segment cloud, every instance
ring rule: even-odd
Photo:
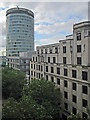
[[[20,7],[24,7],[33,11],[34,13],[35,19],[34,17],[35,25],[35,32],[37,33],[35,37],[35,46],[40,45],[46,44],[55,43],[59,41],[59,39],[64,39],[67,34],[72,34],[73,30],[73,24],[86,20],[88,20],[88,3],[86,2],[2,2],[4,3],[0,3],[0,26],[2,26],[2,43],[0,38],[0,46],[6,47],[6,10],[9,8],[16,7],[18,5]]]

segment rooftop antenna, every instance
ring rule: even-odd
[[[18,9],[19,9],[18,5],[17,8]]]

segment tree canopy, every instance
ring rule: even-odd
[[[25,78],[26,80],[25,76],[26,77],[25,73],[24,73],[20,71],[12,70],[11,68],[5,67],[7,68],[3,68],[2,71],[2,95],[3,99],[6,99],[12,97],[16,99],[19,99],[20,98],[22,93],[23,87],[25,85],[26,81]]]
[[[22,97],[19,101],[17,101],[13,98],[11,98],[4,104],[3,111],[3,118],[22,118],[20,119],[24,118],[26,119],[29,118],[31,120],[56,120],[60,119],[61,105],[61,96],[60,89],[56,89],[55,84],[49,81],[43,79],[37,80],[39,79],[36,79],[32,80],[29,86],[25,87],[24,86]]]

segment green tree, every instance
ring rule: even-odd
[[[39,80],[35,79],[36,80],[32,80],[29,86],[23,88],[23,92],[22,97],[19,101],[14,100],[14,98],[12,98],[8,100],[7,101],[4,105],[3,108],[3,118],[16,118],[23,119],[23,118],[27,119],[27,118],[31,120],[58,120],[60,119],[61,103],[61,96],[60,89],[56,89],[55,84],[49,81],[47,81],[43,79]]]
[[[35,79],[33,80],[32,80],[29,86],[25,92],[24,94],[30,95],[36,102],[38,104],[44,106],[45,110],[46,108],[47,114],[48,115],[49,115],[54,119],[58,119],[60,118],[61,102],[61,96],[60,89],[56,89],[55,84],[53,82],[42,79],[39,80]]]
[[[25,85],[26,81],[25,78],[26,80],[25,76],[26,77],[25,75],[26,74],[20,71],[13,70],[7,67],[5,68],[3,68],[2,71],[2,96],[5,100],[6,99],[10,97],[14,97],[12,98],[19,99],[20,98],[22,93],[23,87]]]
[[[18,113],[20,113],[19,110],[19,103],[13,98],[9,98],[5,103],[3,106],[2,115],[3,119],[8,118],[6,119],[13,118],[17,118],[21,117],[21,114]]]
[[[33,119],[37,120],[40,120],[45,118],[46,120],[46,118],[49,119],[49,116],[46,116],[46,112],[44,107],[43,106],[38,104],[29,96],[30,97],[24,97],[21,101],[17,101],[13,98],[9,98],[5,104],[4,103],[3,109],[3,113],[2,111],[3,115],[3,119],[12,119],[10,118],[14,119],[12,118],[18,119],[22,119],[20,120],[25,119],[35,120]]]

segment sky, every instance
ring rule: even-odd
[[[59,42],[59,40],[64,39],[65,39],[66,35],[72,34],[73,32],[73,24],[88,20],[88,2],[1,2],[0,5],[0,40],[0,56],[1,54],[5,55],[6,41],[6,10],[10,8],[15,7],[17,6],[26,8],[32,10],[34,13],[34,28],[35,44],[35,48],[36,50],[36,46],[47,45],[47,44],[51,44]],[[3,51],[3,53],[1,52]]]

